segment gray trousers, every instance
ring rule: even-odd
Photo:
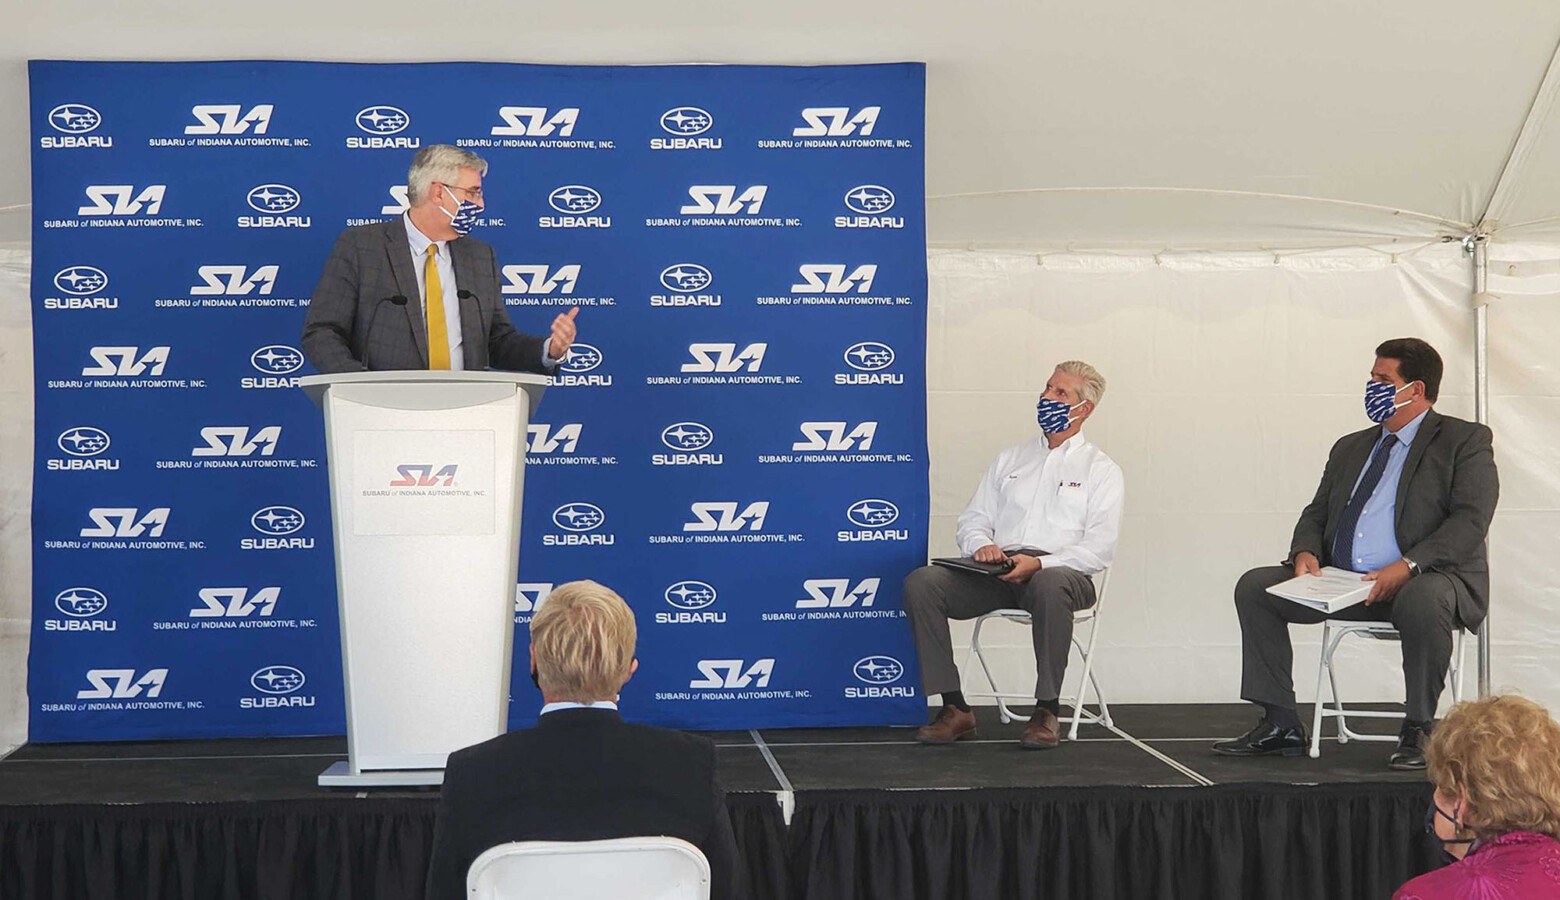
[[[1234,598],[1242,631],[1242,699],[1293,709],[1296,704],[1292,675],[1293,655],[1288,624],[1318,624],[1325,619],[1390,622],[1401,634],[1402,664],[1405,678],[1407,718],[1417,721],[1432,721],[1445,680],[1453,647],[1453,631],[1457,627],[1456,588],[1450,576],[1432,571],[1409,579],[1390,602],[1348,607],[1330,616],[1267,593],[1267,588],[1293,577],[1292,566],[1254,568],[1243,575],[1235,589]]]
[[[1073,628],[1073,611],[1092,607],[1097,600],[1092,579],[1076,570],[1064,567],[1043,568],[1024,584],[1010,584],[991,576],[956,571],[936,566],[927,566],[914,570],[904,581],[903,604],[913,629],[919,657],[923,689],[927,695],[961,690],[961,680],[953,656],[949,619],[967,620],[1001,608],[1022,608],[1032,615],[1032,637],[1038,674],[1034,693],[1038,701],[1058,700],[1067,663]]]

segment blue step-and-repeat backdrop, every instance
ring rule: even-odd
[[[119,63],[32,62],[33,297],[37,402],[30,739],[52,741],[339,733],[345,729],[322,417],[295,385],[309,371],[297,345],[310,294],[338,231],[401,214],[406,170],[417,147],[453,142],[490,162],[479,237],[497,248],[506,306],[519,329],[544,334],[556,313],[578,305],[580,337],[530,427],[510,727],[531,723],[540,702],[525,666],[526,623],[554,583],[592,577],[622,592],[638,615],[640,671],[624,690],[624,712],[637,721],[704,729],[923,722],[925,708],[898,586],[925,559],[928,506],[925,401],[924,67],[919,64],[811,67],[565,67],[491,64]]]

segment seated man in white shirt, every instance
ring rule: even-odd
[[[1036,408],[1042,436],[1000,452],[956,524],[960,552],[983,562],[1013,561],[1006,575],[992,576],[926,565],[905,579],[903,597],[917,645],[925,694],[941,694],[943,707],[931,724],[918,730],[917,739],[926,744],[946,744],[976,735],[976,720],[960,689],[961,679],[954,661],[948,621],[970,619],[1003,607],[1030,611],[1037,668],[1036,710],[1019,743],[1026,749],[1050,749],[1059,744],[1059,699],[1072,633],[1074,611],[1091,607],[1097,600],[1091,576],[1110,565],[1118,535],[1125,486],[1120,467],[1081,434],[1082,423],[1094,412],[1105,390],[1105,379],[1089,364],[1074,360],[1057,365]]]

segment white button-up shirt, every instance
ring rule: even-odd
[[[1048,552],[1040,561],[1043,567],[1066,566],[1091,576],[1111,564],[1118,536],[1124,496],[1124,480],[1120,467],[1079,432],[1054,449],[1050,449],[1044,436],[1002,451],[986,473],[957,524],[957,541],[963,555],[971,555],[983,546],[995,544],[1010,553],[1022,548]]]
[[[451,371],[464,369],[463,343],[458,292],[451,254],[446,241],[432,241],[413,224],[408,213],[402,213],[415,270],[421,310],[426,324],[426,287],[424,274],[429,252],[434,255],[440,282],[450,354],[450,367]],[[543,336],[542,365],[547,368],[553,368],[562,360],[553,358],[550,353],[551,336]]]
[[[439,276],[449,350],[451,370],[464,370],[459,298],[451,255],[446,241],[433,242],[413,224],[408,213],[403,215],[415,270],[421,308],[426,325],[427,313],[426,287],[424,274],[429,252],[433,253]]]

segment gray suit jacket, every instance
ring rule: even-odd
[[[1428,410],[1405,461],[1398,486],[1395,513],[1395,532],[1399,548],[1425,572],[1436,571],[1449,575],[1457,591],[1458,616],[1469,629],[1476,629],[1485,617],[1489,600],[1489,580],[1485,540],[1499,496],[1498,476],[1492,453],[1492,434],[1489,427],[1444,415]],[[1381,433],[1379,425],[1341,438],[1332,448],[1316,496],[1302,512],[1292,540],[1290,561],[1301,551],[1310,551],[1327,566],[1339,519]]]
[[[304,353],[319,372],[326,374],[368,370],[426,369],[428,365],[427,331],[419,295],[419,281],[402,218],[348,229],[338,237],[310,302],[301,339]],[[445,299],[459,303],[464,367],[468,370],[499,369],[548,373],[543,363],[546,338],[523,334],[515,330],[501,297],[498,267],[491,245],[466,236],[448,243],[460,297]]]

